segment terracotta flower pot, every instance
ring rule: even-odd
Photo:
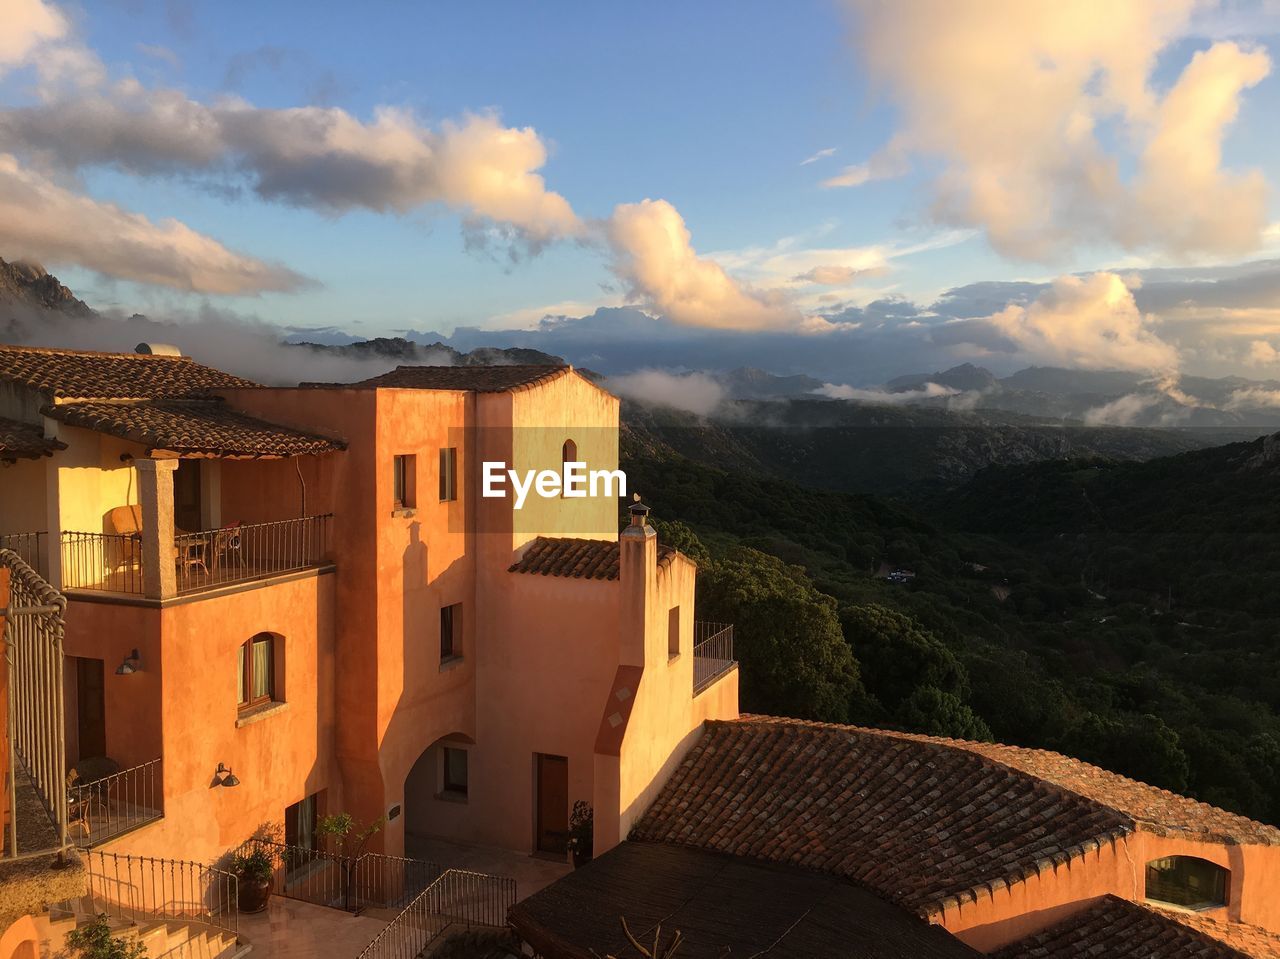
[[[267,908],[271,890],[271,880],[267,878],[255,879],[240,877],[238,883],[238,908],[240,913],[258,913]]]

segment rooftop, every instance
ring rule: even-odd
[[[677,929],[684,935],[680,959],[718,959],[727,945],[732,955],[790,959],[819,956],[857,956],[861,959],[976,959],[980,955],[943,930],[845,880],[784,865],[749,861],[679,845],[624,842],[588,865],[514,906],[509,913],[509,922],[546,959],[588,959],[596,955],[632,955],[621,930],[621,916],[638,940],[652,942],[656,926],[661,925],[665,943]]]
[[[1276,842],[1280,831],[1051,753],[768,717],[711,722],[631,835],[633,839],[686,844],[739,856],[783,862],[850,878],[925,916],[1052,868],[1149,825],[1166,830],[1176,828],[1237,842]]]
[[[345,449],[345,442],[269,423],[232,410],[218,399],[201,401],[169,400],[134,403],[76,402],[47,406],[42,414],[69,425],[112,435],[138,443],[152,450],[184,457],[273,458],[317,454]]]
[[[603,580],[618,580],[620,572],[620,553],[618,540],[598,540],[563,537],[540,537],[530,543],[518,561],[509,567],[509,572],[556,576],[560,577]],[[668,561],[677,554],[673,548],[659,545],[658,560],[660,564]]]
[[[571,366],[523,365],[489,366],[474,365],[470,366],[400,366],[390,372],[359,382],[354,386],[483,392],[501,392],[528,387],[552,380],[572,371]]]
[[[52,455],[55,451],[66,448],[66,444],[54,439],[46,438],[40,426],[0,417],[0,461],[14,461],[19,458],[35,458]]]
[[[1241,951],[1218,939],[1194,929],[1161,912],[1108,895],[1065,920],[995,952],[992,959],[1077,959],[1082,956],[1117,957],[1177,957],[1181,959],[1240,959],[1270,957],[1277,953]]]
[[[39,392],[51,400],[74,399],[120,400],[125,399],[186,398],[208,396],[213,389],[254,386],[252,382],[197,363],[186,357],[51,349],[0,345],[0,379]]]

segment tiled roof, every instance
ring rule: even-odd
[[[1217,939],[1189,927],[1169,916],[1139,905],[1109,895],[1063,921],[993,953],[993,959],[1077,959],[1096,956],[1103,959],[1245,959],[1250,956],[1268,957],[1275,954],[1242,952]]]
[[[953,742],[798,721],[751,717],[742,720],[711,722],[632,833],[635,839],[684,843],[742,856],[780,861],[844,876],[867,885],[892,900],[929,915],[1037,874],[1134,831],[1134,822],[1123,813],[995,761]]]
[[[528,546],[521,558],[509,568],[509,572],[604,580],[615,580],[619,578],[620,555],[618,540],[596,540],[562,537],[537,537]],[[657,550],[659,563],[667,562],[677,553],[673,548],[660,545]]]
[[[190,358],[126,353],[108,353],[9,346],[0,346],[0,380],[15,383],[37,391],[52,399],[131,399],[186,398],[204,396],[219,388],[254,386],[252,382],[194,362]]]
[[[1143,831],[1164,835],[1176,835],[1200,840],[1245,844],[1280,845],[1280,829],[1175,793],[1145,784],[1058,753],[1037,749],[985,743],[957,743],[959,747],[999,762],[1121,812],[1132,818]]]
[[[359,382],[357,386],[488,392],[501,392],[530,386],[554,379],[570,371],[569,366],[525,365],[508,365],[504,366],[400,366],[390,372]]]
[[[632,956],[618,920],[623,916],[639,941],[651,943],[660,924],[664,943],[679,929],[683,937],[679,959],[720,959],[725,956],[776,959],[978,959],[981,955],[942,929],[850,882],[782,864],[751,861],[672,844],[624,842],[512,907],[507,916],[516,933],[546,959],[589,959],[604,955]]]
[[[259,457],[286,457],[324,453],[346,448],[342,441],[306,433],[253,418],[228,408],[219,400],[199,401],[156,401],[136,403],[104,403],[84,402],[66,403],[44,407],[43,414],[72,426],[109,434],[141,444],[153,450],[161,450],[184,456]]]
[[[40,426],[0,417],[0,460],[12,461],[18,458],[36,458],[49,455],[58,450],[67,448],[65,444],[55,439],[46,438]]]

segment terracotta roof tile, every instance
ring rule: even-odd
[[[0,381],[12,382],[39,392],[51,399],[130,399],[185,398],[209,395],[210,391],[221,388],[255,386],[252,382],[194,362],[190,358],[126,353],[107,353],[8,346],[0,346]]]
[[[135,403],[76,402],[48,406],[43,411],[45,415],[72,426],[109,434],[141,444],[153,450],[162,450],[184,456],[261,457],[286,457],[324,453],[346,448],[343,441],[306,433],[251,417],[228,408],[219,400],[199,401],[155,401]]]
[[[51,455],[55,451],[66,448],[66,444],[58,440],[45,437],[40,426],[0,417],[0,460],[13,461],[19,458],[37,458]]]
[[[537,537],[527,547],[520,559],[509,567],[509,572],[604,580],[615,580],[619,578],[619,545],[617,540],[595,540],[561,537]],[[657,548],[659,565],[667,564],[677,553],[673,548],[661,545]]]
[[[390,372],[359,382],[355,386],[486,392],[500,392],[527,387],[551,380],[571,371],[570,366],[527,365],[478,366],[400,366]]]
[[[1149,906],[1158,914],[1225,943],[1238,951],[1256,959],[1280,959],[1280,936],[1259,927],[1245,923],[1212,918],[1206,914]]]
[[[1269,957],[1276,954],[1242,952],[1217,939],[1189,927],[1162,913],[1109,895],[1063,921],[993,953],[993,959],[1076,959],[1096,956],[1104,959],[1245,959],[1249,956]]]
[[[1011,884],[1134,831],[1134,820],[1119,811],[991,759],[956,742],[790,720],[751,717],[731,722],[711,722],[632,833],[634,839],[684,843],[735,855],[772,860],[843,875],[927,916],[976,897],[993,883]]]

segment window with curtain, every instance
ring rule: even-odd
[[[238,650],[239,677],[238,684],[238,702],[241,709],[249,708],[273,701],[275,689],[274,676],[275,637],[264,633],[247,640]]]

